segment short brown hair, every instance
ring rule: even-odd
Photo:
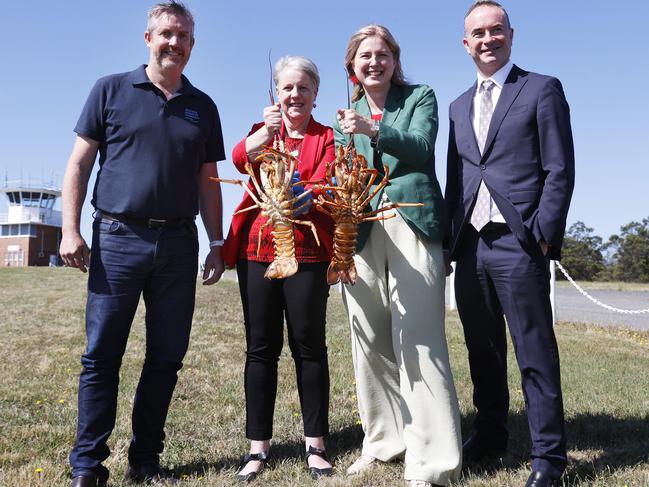
[[[494,0],[478,0],[473,3],[464,16],[464,20],[476,9],[483,6],[489,6],[497,8],[501,10],[506,18],[508,27],[511,29],[511,25],[508,14],[505,8],[499,3]]]
[[[155,25],[157,19],[163,15],[170,15],[181,16],[187,19],[191,25],[192,30],[191,34],[193,39],[194,27],[194,19],[191,12],[183,3],[173,0],[170,1],[157,3],[149,9],[147,17],[147,31],[151,33]]]

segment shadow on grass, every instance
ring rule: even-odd
[[[328,454],[332,458],[360,447],[363,436],[361,426],[349,426],[340,430],[332,431],[325,439]],[[177,466],[174,470],[174,474],[179,476],[186,475],[190,476],[203,474],[210,470],[219,472],[223,470],[237,469],[246,451],[241,451],[235,456],[222,457],[216,461],[209,461],[205,459],[198,459],[188,464]],[[274,461],[278,463],[284,460],[303,459],[305,450],[304,443],[295,441],[286,441],[271,444],[271,465]]]
[[[587,413],[567,418],[566,427],[568,436],[569,462],[564,478],[564,485],[571,485],[577,481],[596,477],[599,472],[609,472],[648,461],[649,443],[649,416],[620,418],[606,413]],[[507,454],[498,468],[465,467],[464,471],[487,477],[502,469],[527,468],[531,446],[528,428],[527,417],[524,412],[510,413],[508,425],[510,433],[510,441]],[[355,425],[332,431],[326,439],[327,450],[332,459],[361,447],[363,435],[361,426]],[[178,475],[201,475],[208,471],[236,470],[245,451],[240,451],[233,455],[222,457],[215,461],[199,458],[190,463],[176,467],[174,473]],[[272,462],[281,462],[287,460],[302,459],[304,454],[304,443],[296,441],[286,441],[272,444]],[[464,433],[470,431],[474,418],[473,414],[462,417],[462,425]]]
[[[585,413],[566,418],[566,426],[569,455],[568,467],[563,478],[565,485],[571,485],[579,481],[596,477],[598,473],[611,472],[649,461],[649,414],[642,417],[617,417],[607,413]],[[531,445],[526,414],[522,412],[510,413],[508,425],[510,440],[506,456],[498,468],[465,467],[465,471],[489,476],[499,469],[513,469],[527,467]],[[475,416],[471,414],[462,418],[462,431],[469,432]]]

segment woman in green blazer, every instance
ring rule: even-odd
[[[348,469],[348,474],[355,474],[405,454],[405,478],[414,486],[443,485],[458,478],[461,466],[461,442],[458,406],[448,355],[444,326],[444,300],[445,270],[442,248],[445,225],[443,199],[435,173],[434,145],[437,132],[437,104],[433,90],[425,85],[408,85],[404,80],[400,62],[400,48],[386,27],[368,24],[351,37],[344,64],[356,87],[351,108],[338,110],[334,131],[337,145],[346,145],[353,136],[355,148],[382,174],[384,165],[388,166],[390,182],[371,202],[372,209],[397,202],[422,202],[425,206],[399,208],[395,218],[361,224],[355,260],[359,280],[354,286],[344,286],[343,295],[350,321],[353,357],[360,414],[364,432],[362,455]]]

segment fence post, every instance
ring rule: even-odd
[[[555,290],[556,286],[556,266],[554,260],[550,260],[550,296],[552,311],[552,319],[553,325],[556,325],[557,320],[556,315],[556,294]]]
[[[450,277],[449,288],[449,306],[450,310],[455,310],[457,307],[455,295],[455,284],[454,286],[455,276],[456,262],[451,262],[452,271],[449,277]]]

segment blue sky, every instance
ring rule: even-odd
[[[268,103],[268,48],[272,48],[273,61],[286,53],[310,56],[319,67],[322,80],[314,117],[324,123],[331,123],[336,109],[347,105],[342,56],[350,35],[367,22],[387,25],[401,44],[403,70],[412,82],[432,85],[438,97],[440,126],[436,149],[438,178],[444,187],[449,104],[475,80],[475,67],[462,46],[462,18],[471,1],[438,1],[308,2],[289,0],[281,2],[226,2],[218,0],[186,0],[196,19],[196,44],[185,73],[192,82],[214,99],[220,111],[228,160],[220,163],[220,175],[235,176],[229,156],[233,147],[261,117],[263,107]],[[649,216],[649,187],[647,145],[649,137],[649,62],[646,50],[646,20],[649,16],[649,1],[629,0],[616,3],[555,0],[536,2],[518,0],[505,3],[515,30],[512,60],[525,69],[557,76],[563,83],[571,109],[577,161],[575,190],[567,224],[583,221],[605,240],[624,224]],[[147,8],[154,2],[139,0],[108,2],[72,0],[56,3],[28,0],[3,6],[5,58],[0,95],[0,175],[3,179],[34,178],[60,183],[74,139],[73,126],[96,78],[111,73],[128,71],[147,61],[148,53],[143,40]],[[224,184],[224,219],[227,232],[231,213],[241,197],[241,188]],[[91,207],[87,201],[82,217],[82,233],[90,239]],[[206,239],[202,234],[201,253],[205,253]]]

